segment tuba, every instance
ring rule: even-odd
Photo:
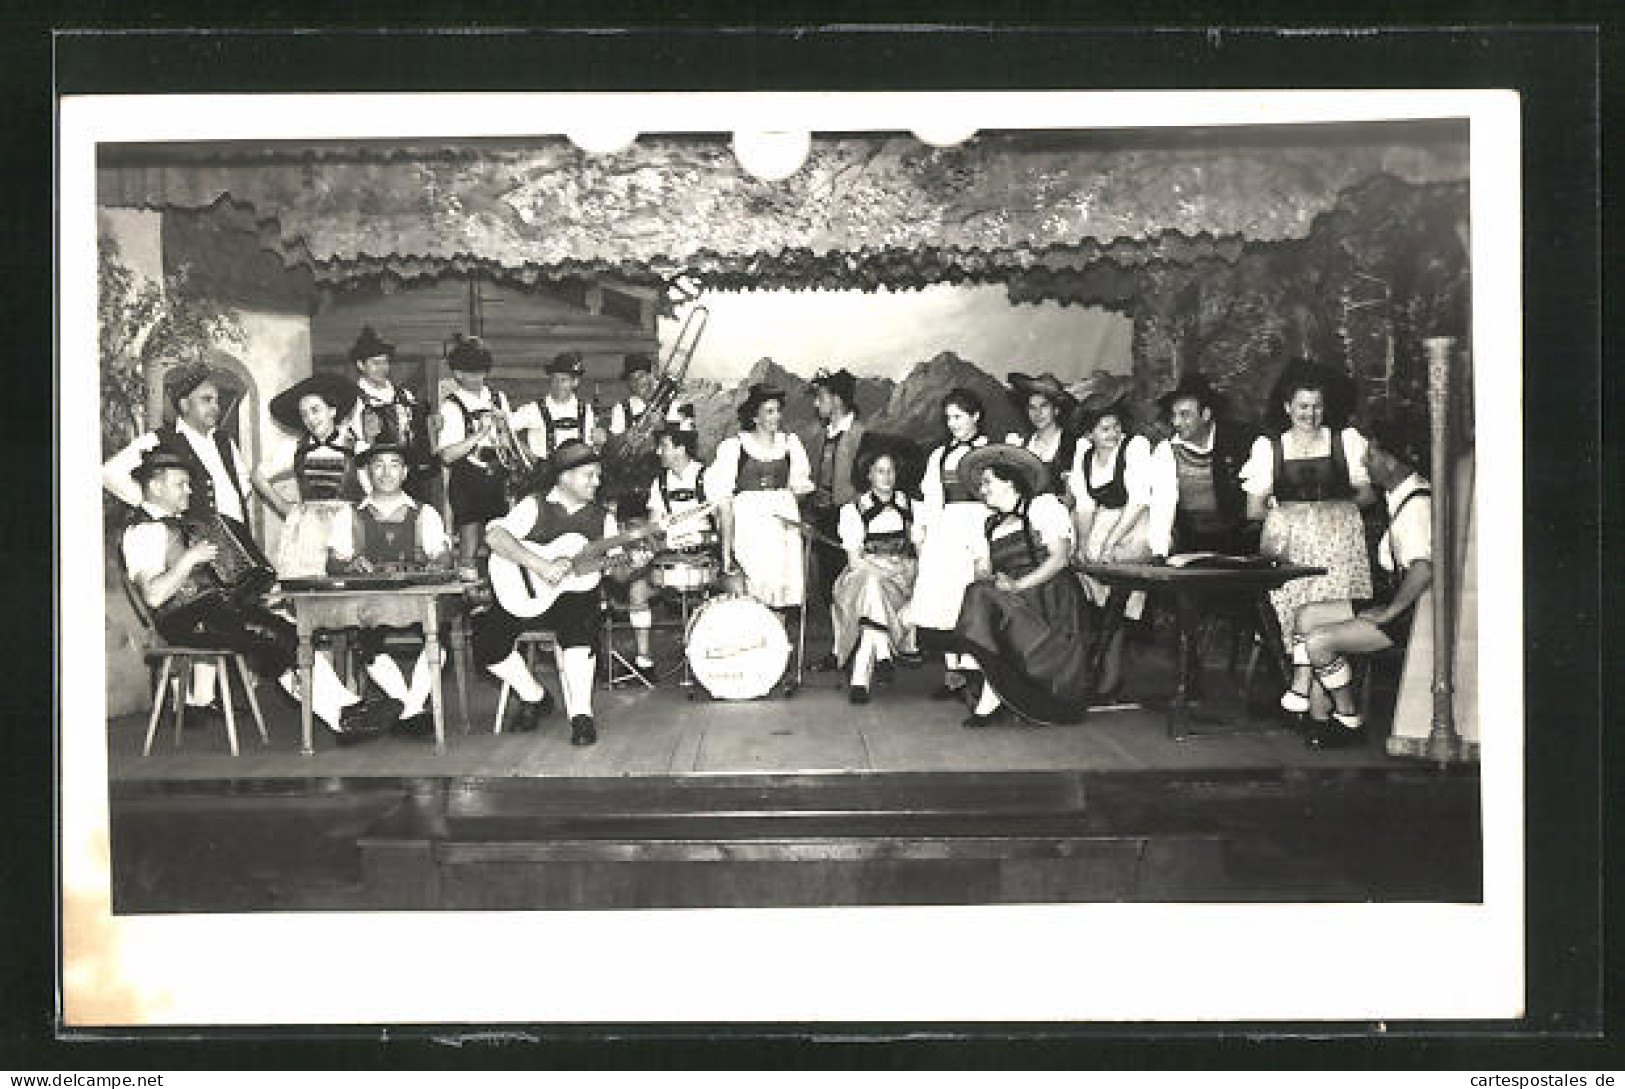
[[[632,458],[652,452],[654,434],[664,426],[665,419],[682,386],[690,362],[709,319],[708,308],[696,305],[690,310],[666,359],[662,362],[645,412],[620,435],[620,457]]]

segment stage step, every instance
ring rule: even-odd
[[[1091,815],[1084,774],[1039,772],[988,774],[857,774],[789,776],[734,776],[578,781],[464,780],[420,791],[359,839],[364,884],[382,903],[418,909],[505,910],[552,908],[750,907],[885,904],[995,903],[1226,898],[1226,838],[1206,833],[1136,833],[1110,827]]]

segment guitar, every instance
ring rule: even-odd
[[[590,591],[599,585],[605,567],[621,561],[609,554],[627,545],[664,533],[670,524],[711,514],[715,503],[706,503],[694,508],[658,518],[648,524],[603,540],[593,541],[578,533],[566,534],[542,545],[522,538],[517,542],[537,556],[546,559],[567,559],[571,561],[568,573],[556,583],[550,583],[529,568],[493,551],[489,557],[489,575],[492,591],[499,605],[511,615],[523,619],[533,618],[547,611],[563,593]]]

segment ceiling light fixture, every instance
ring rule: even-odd
[[[732,144],[735,155],[742,168],[757,178],[767,181],[785,180],[800,169],[810,153],[810,133],[803,131],[742,131],[735,133]]]

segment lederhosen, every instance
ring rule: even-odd
[[[353,556],[366,558],[377,567],[422,568],[427,560],[420,543],[418,528],[422,505],[407,504],[405,517],[395,520],[381,520],[369,502],[353,506],[351,519]],[[389,629],[375,626],[362,626],[358,640],[363,657],[368,660],[383,651],[385,635]],[[413,624],[407,630],[420,630],[420,625]]]
[[[606,447],[605,480],[607,489],[614,498],[617,514],[624,522],[645,516],[649,487],[663,472],[658,455],[652,448],[633,456],[629,447],[612,443]],[[652,406],[646,400],[642,412],[634,412],[629,398],[619,403],[624,435],[648,414]]]
[[[545,395],[536,402],[544,423],[547,439],[547,456],[551,456],[565,441],[572,438],[586,441],[584,430],[584,415],[579,397],[575,397],[576,415],[555,417],[550,412]]]
[[[1412,603],[1402,614],[1387,622],[1377,626],[1395,647],[1407,645],[1416,615],[1416,601]],[[1427,487],[1418,487],[1407,495],[1390,515],[1389,548],[1394,567],[1394,578],[1402,580],[1405,572],[1401,566],[1397,546],[1392,537],[1392,527],[1407,504],[1419,496],[1431,496],[1431,489]]]
[[[353,448],[341,440],[337,429],[327,440],[317,440],[307,432],[300,438],[294,454],[294,473],[297,490],[302,501],[339,499],[354,503],[362,494]]]
[[[168,608],[169,603],[153,609],[155,627],[166,640],[176,644],[219,649],[244,654],[259,675],[269,677],[278,676],[297,662],[297,635],[293,624],[267,609],[257,598],[235,599],[226,595],[206,593],[218,585],[203,564],[194,568],[185,586],[172,595],[170,601],[188,596],[187,589],[206,592],[188,604]],[[192,542],[184,518],[177,516],[155,518],[140,508],[130,524],[161,522],[166,528],[165,569],[171,568]]]
[[[218,507],[214,491],[214,479],[196,453],[191,444],[173,425],[167,425],[153,431],[159,447],[185,460],[191,472],[192,486],[187,512],[197,514],[218,512]],[[245,518],[242,522],[223,515],[245,539],[253,539],[246,521],[248,509],[247,493],[239,476],[230,443],[223,431],[217,428],[211,437],[238,497]]]
[[[482,666],[498,663],[512,653],[517,635],[526,630],[544,630],[553,632],[560,647],[595,647],[601,612],[600,593],[596,588],[590,591],[561,593],[550,608],[537,617],[529,619],[514,617],[498,605],[475,618],[473,626],[473,649],[476,662]],[[603,540],[609,511],[590,501],[573,513],[566,511],[559,503],[537,496],[537,520],[523,539],[542,546],[568,534],[579,534],[589,541]]]
[[[696,473],[694,487],[671,487],[671,471],[663,468],[654,481],[667,514],[679,513],[674,503],[700,505],[706,502],[704,470],[701,466]],[[714,539],[679,549],[669,549],[671,553],[694,555],[715,555],[717,551]],[[708,527],[712,524],[708,515],[705,520]]]
[[[455,526],[483,523],[505,514],[508,508],[506,498],[507,473],[488,450],[482,453],[476,448],[449,466],[448,496]],[[493,409],[489,407],[469,409],[456,394],[445,399],[445,404],[455,409],[463,417],[465,438],[473,436]],[[493,389],[489,396],[493,407],[502,407],[502,396]]]

